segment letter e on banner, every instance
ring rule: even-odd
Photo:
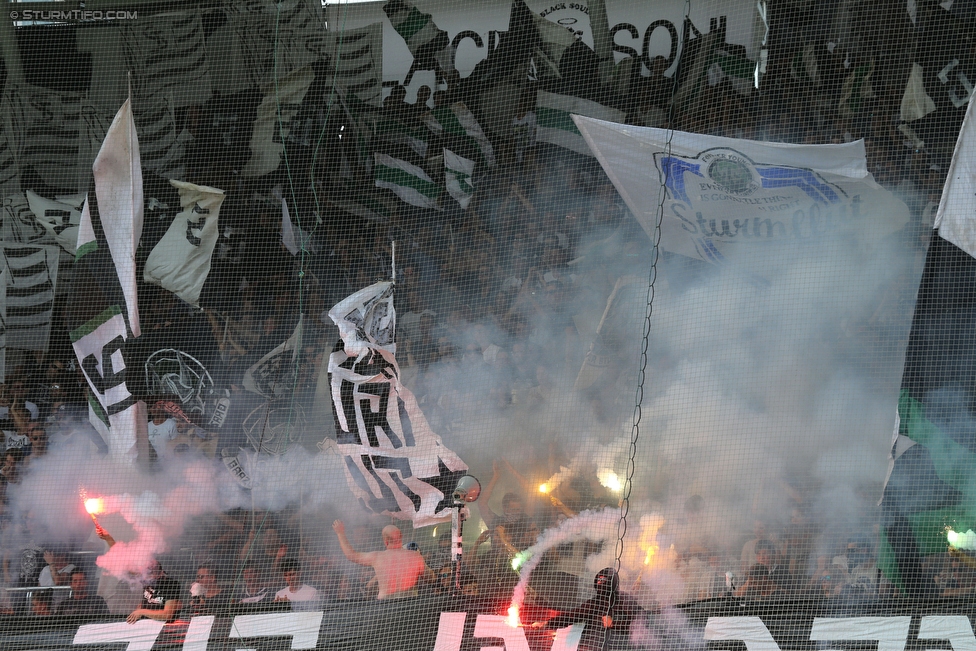
[[[976,651],[976,639],[969,618],[963,615],[955,616],[924,616],[921,620],[918,636],[919,640],[949,640],[953,651]]]
[[[781,651],[779,647],[768,630],[759,617],[710,617],[707,622],[704,633],[704,640],[736,640],[744,642],[748,651]]]
[[[810,641],[849,640],[878,641],[878,651],[904,651],[911,621],[911,616],[900,616],[898,617],[863,617],[841,618],[815,618],[811,628]]]
[[[73,640],[73,645],[98,644],[109,644],[128,643],[125,651],[150,651],[164,625],[164,622],[147,619],[143,619],[131,625],[126,622],[119,622],[104,624],[90,624],[80,626]]]
[[[318,641],[319,631],[324,613],[319,611],[279,614],[241,615],[235,617],[231,630],[230,637],[235,638],[269,637],[288,636],[292,637],[291,649],[314,649]]]

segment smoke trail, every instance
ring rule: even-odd
[[[533,545],[519,554],[526,559],[520,570],[520,579],[513,592],[512,604],[517,610],[524,602],[525,592],[532,572],[541,560],[544,553],[552,548],[570,541],[584,539],[599,542],[610,540],[616,536],[618,523],[621,517],[620,509],[608,508],[601,511],[586,511],[563,522],[557,527],[546,530]]]

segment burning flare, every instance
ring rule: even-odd
[[[104,512],[104,501],[100,498],[89,498],[84,501],[86,512],[90,515],[94,516]]]
[[[512,627],[517,627],[521,624],[519,611],[519,607],[514,603],[508,608],[508,616],[505,623]]]
[[[606,468],[600,468],[597,473],[598,479],[601,485],[614,492],[619,492],[623,490],[623,485],[614,471]]]
[[[540,485],[538,489],[540,493],[544,494],[548,494],[550,491],[550,487],[548,483],[544,483]]]
[[[976,550],[976,533],[971,529],[962,534],[951,529],[947,529],[946,533],[948,544],[954,548],[968,550]]]

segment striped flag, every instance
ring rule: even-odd
[[[397,33],[402,37],[418,65],[426,69],[435,69],[435,64],[445,71],[448,67],[447,61],[443,54],[450,51],[450,40],[447,32],[438,28],[429,14],[423,13],[406,0],[390,0],[383,5],[383,9]]]
[[[321,42],[327,29],[320,15],[321,7],[308,0],[287,0],[272,3],[265,0],[241,0],[224,3],[222,8],[227,20],[227,29],[219,28],[219,51],[211,54],[219,65],[215,69],[223,73],[227,53],[241,60],[232,62],[243,69],[235,77],[243,76],[246,80],[244,87],[240,87],[238,78],[230,92],[266,85],[276,74],[280,78],[313,63],[321,57]],[[274,55],[277,51],[277,66]]]
[[[466,149],[477,153],[482,161],[489,166],[494,166],[495,162],[493,147],[475,117],[463,102],[457,102],[448,107],[435,108],[424,117],[424,122],[430,130],[449,141],[462,141]]]
[[[27,350],[47,350],[54,305],[56,285],[59,265],[59,250],[57,246],[7,243],[2,244],[3,264],[7,279],[6,296],[6,344],[11,348]]]
[[[136,21],[123,21],[120,26],[125,62],[132,74],[135,96],[143,100],[172,95],[174,108],[203,104],[212,96],[209,66],[207,57],[201,10],[190,8],[185,11],[151,15]]]
[[[445,171],[445,184],[448,192],[460,205],[466,210],[474,194],[473,177],[475,168],[475,161],[463,157],[445,148],[443,151]]]
[[[337,436],[337,449],[344,457],[348,487],[368,511],[410,521],[418,528],[450,519],[453,490],[468,468],[430,427],[413,394],[400,380],[401,375],[395,356],[395,315],[392,282],[380,282],[355,292],[332,308],[328,314],[339,328],[340,339],[331,353],[328,366]]]
[[[117,461],[131,463],[144,454],[148,458],[147,416],[145,406],[129,390],[127,380],[128,348],[140,334],[136,274],[136,252],[141,236],[143,216],[143,186],[138,142],[131,107],[131,99],[127,99],[115,116],[94,162],[95,203],[84,201],[79,219],[76,260],[84,259],[88,264],[76,267],[76,281],[81,287],[87,281],[90,291],[73,293],[73,301],[68,313],[73,321],[69,335],[75,352],[90,389],[89,400],[91,422],[107,443],[110,456]],[[97,243],[94,224],[97,219],[100,223],[106,246]]]
[[[592,101],[569,96],[540,91],[537,97],[537,140],[560,146],[585,155],[593,155],[570,115],[575,114],[612,122],[624,122],[626,115],[618,110],[609,108]]]
[[[18,192],[4,197],[2,208],[2,231],[0,231],[2,241],[10,243],[37,243],[47,237],[48,233],[44,228],[35,218],[28,201],[25,193]]]
[[[399,120],[383,116],[375,119],[373,126],[372,147],[394,157],[413,160],[420,162],[427,158],[428,150],[427,133],[420,129],[414,129]]]
[[[385,188],[392,191],[405,202],[418,207],[440,209],[437,200],[441,192],[441,187],[430,178],[424,170],[417,166],[402,160],[377,152],[374,156],[375,160],[374,169],[376,187]]]
[[[8,82],[5,87],[3,104],[5,133],[12,146],[16,138],[15,155],[21,173],[31,167],[46,185],[61,189],[74,189],[77,185],[78,175],[77,171],[81,122],[81,96],[76,93],[60,93],[39,87]]]
[[[377,22],[362,28],[328,33],[324,39],[320,51],[331,63],[330,67],[334,75],[336,86],[348,95],[353,95],[364,103],[378,107],[382,105],[382,84],[383,56],[382,39],[383,23]]]

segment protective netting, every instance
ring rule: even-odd
[[[6,451],[0,469],[0,649],[253,649],[514,650],[872,648],[975,649],[970,596],[976,592],[976,126],[965,120],[976,77],[976,5],[970,0],[875,2],[539,0],[107,2],[11,2],[0,27],[4,90],[0,102],[0,320],[0,423]]]

